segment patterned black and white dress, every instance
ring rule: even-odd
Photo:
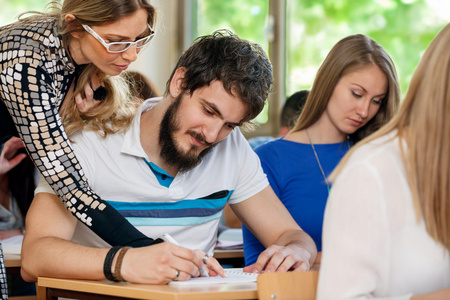
[[[12,29],[10,25],[0,28],[0,98],[0,141],[3,137],[2,145],[10,136],[19,135],[24,142],[29,155],[41,173],[70,211],[81,221],[111,245],[147,246],[154,241],[137,230],[118,212],[91,190],[64,131],[58,111],[75,76],[76,66],[72,63],[63,46],[54,19]]]

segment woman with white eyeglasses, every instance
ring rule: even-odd
[[[98,235],[111,245],[146,246],[154,241],[140,233],[120,214],[91,189],[73,152],[66,134],[78,130],[84,126],[100,130],[106,134],[119,130],[134,112],[137,102],[131,99],[127,82],[120,75],[136,59],[138,54],[150,41],[155,33],[153,29],[156,17],[154,7],[150,5],[148,0],[64,0],[61,5],[58,0],[50,2],[46,12],[20,16],[18,22],[0,28],[0,153],[7,139],[20,137],[28,153],[43,176],[74,215]],[[13,158],[1,156],[0,171],[6,172],[14,166]]]

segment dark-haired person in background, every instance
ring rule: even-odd
[[[308,90],[303,90],[296,92],[287,98],[283,106],[280,117],[280,124],[279,137],[285,136],[295,124],[295,122],[300,114],[305,103],[309,92]],[[252,148],[255,149],[259,146],[276,138],[269,136],[261,136],[259,137],[253,137],[248,140]]]

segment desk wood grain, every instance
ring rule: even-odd
[[[74,291],[79,298],[80,293],[86,293],[93,295],[101,295],[134,299],[182,300],[223,299],[257,299],[257,288],[256,283],[210,284],[199,286],[182,286],[160,285],[151,285],[124,283],[120,283],[105,281],[79,280],[38,277],[38,283],[39,295],[44,295],[44,289],[47,296],[49,290],[55,297],[58,291],[64,291],[64,296],[70,296],[67,291]],[[89,298],[88,294],[85,299]]]
[[[214,251],[214,255],[213,255],[216,259],[231,258],[244,258],[244,256],[243,249],[215,249]]]

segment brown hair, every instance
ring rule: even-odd
[[[161,96],[159,91],[153,82],[146,76],[141,73],[136,71],[129,70],[123,73],[126,77],[131,90],[134,96],[144,100],[155,97]]]
[[[186,72],[182,89],[191,94],[197,89],[210,84],[213,80],[217,80],[221,81],[226,91],[238,97],[244,102],[247,107],[247,113],[243,122],[248,122],[257,116],[262,110],[272,87],[273,82],[272,71],[272,66],[267,56],[261,46],[255,43],[240,38],[233,33],[227,30],[218,30],[209,35],[200,37],[195,40],[192,46],[183,53],[167,82],[165,95],[168,95],[171,80],[177,69],[182,67],[186,68]]]
[[[59,113],[64,123],[64,127],[66,132],[69,137],[75,133],[82,129],[93,130],[104,136],[121,130],[126,128],[130,125],[138,106],[141,102],[131,94],[127,81],[123,75],[115,76],[110,76],[105,74],[99,70],[93,64],[89,64],[79,78],[76,90],[74,91],[74,95],[82,92],[83,88],[88,82],[91,74],[96,73],[100,80],[108,91],[107,97],[103,100],[97,106],[82,115],[77,108],[74,97],[67,99],[66,108]]]
[[[114,22],[135,12],[141,8],[144,8],[147,12],[148,17],[147,20],[148,24],[153,28],[155,27],[156,17],[156,13],[154,7],[146,0],[91,0],[87,1],[83,0],[64,0],[58,18],[59,31],[63,35],[63,39],[66,49],[69,46],[70,40],[69,36],[70,32],[79,31],[84,31],[81,24],[92,26],[96,26]],[[72,14],[77,18],[66,23],[64,18],[68,14]]]
[[[389,121],[397,110],[400,100],[400,92],[396,70],[393,61],[384,49],[376,42],[372,39],[362,34],[355,34],[341,39],[331,50],[323,62],[318,71],[304,107],[300,116],[291,132],[299,131],[309,127],[317,121],[323,114],[327,106],[335,87],[342,76],[348,73],[365,67],[371,65],[376,65],[386,76],[388,83],[388,90],[386,95],[382,102],[378,112],[365,126],[359,129],[349,137],[356,142],[378,129],[388,121]]]
[[[31,11],[23,13],[18,17],[20,21],[18,24],[47,21],[57,21],[59,33],[62,35],[64,44],[67,51],[70,40],[70,33],[76,31],[84,31],[81,24],[92,26],[106,24],[114,22],[135,12],[141,8],[145,9],[148,15],[147,22],[154,29],[156,21],[156,12],[153,6],[146,0],[91,0],[87,1],[83,0],[64,0],[62,4],[58,0],[53,0],[48,3],[44,12]],[[66,23],[65,17],[68,13],[74,15],[76,19]]]

